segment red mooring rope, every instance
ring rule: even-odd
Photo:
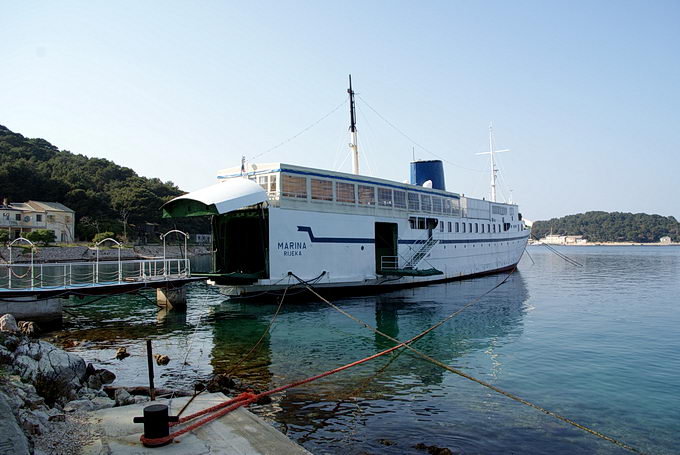
[[[266,396],[273,394],[317,380],[345,370],[387,354],[396,350],[414,341],[424,335],[423,333],[412,339],[370,356],[320,374],[297,381],[257,394],[250,392],[245,392],[232,399],[181,418],[177,423],[171,423],[170,426],[181,424],[206,414],[216,412],[206,418],[196,422],[163,438],[147,438],[142,435],[140,439],[143,443],[151,445],[160,445],[170,441],[172,439],[195,429],[204,424],[223,416],[240,407],[248,405]]]

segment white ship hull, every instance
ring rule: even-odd
[[[255,293],[274,292],[298,283],[296,276],[321,288],[331,288],[335,291],[371,292],[370,288],[401,287],[422,285],[507,270],[516,265],[522,256],[529,234],[519,222],[513,223],[508,231],[474,233],[474,224],[491,226],[490,220],[440,216],[438,225],[431,233],[435,243],[419,265],[420,270],[433,269],[442,273],[426,276],[398,274],[396,270],[384,269],[379,266],[376,251],[376,223],[396,225],[399,261],[411,257],[428,237],[429,230],[410,229],[408,213],[394,217],[321,212],[270,207],[268,211],[269,225],[269,277],[246,285],[218,285],[221,292],[230,296],[246,296]],[[461,233],[460,225],[473,226],[473,232]],[[460,231],[455,233],[456,222]],[[449,233],[449,222],[452,228]]]

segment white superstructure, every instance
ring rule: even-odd
[[[498,203],[465,197],[452,192],[369,177],[278,163],[249,165],[242,175],[240,167],[220,171],[220,184],[172,200],[165,208],[169,215],[180,216],[195,212],[213,215],[213,273],[210,279],[227,295],[238,295],[283,288],[296,282],[288,272],[321,286],[344,287],[387,285],[411,285],[500,271],[514,266],[520,259],[529,235],[516,205]],[[235,209],[224,200],[231,200],[249,200],[251,205]]]

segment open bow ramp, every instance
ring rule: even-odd
[[[180,217],[187,217],[213,215],[218,215],[267,201],[267,193],[260,185],[246,178],[235,178],[218,183],[175,198],[163,205],[163,218]]]

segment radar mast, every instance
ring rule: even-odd
[[[359,173],[359,159],[357,139],[356,117],[354,97],[355,93],[352,88],[351,73],[349,76],[349,88],[347,91],[350,98],[350,141],[349,146],[352,153],[352,170],[353,174],[358,175]]]

